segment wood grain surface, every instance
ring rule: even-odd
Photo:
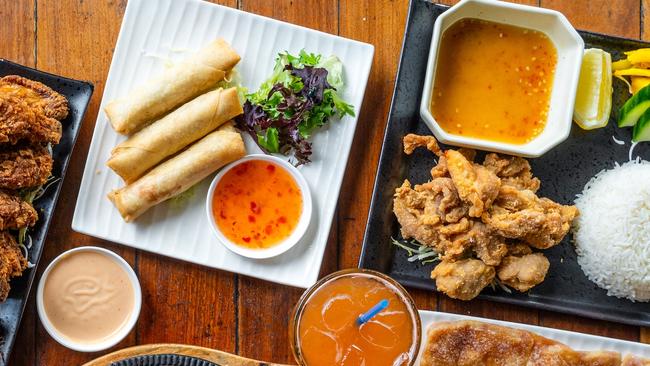
[[[94,82],[95,91],[76,145],[39,268],[37,280],[49,261],[64,250],[86,244],[104,246],[121,254],[135,267],[141,282],[144,298],[141,316],[134,331],[122,342],[109,351],[95,354],[77,353],[62,347],[47,335],[37,317],[32,291],[9,365],[80,365],[106,353],[130,346],[148,343],[176,343],[203,346],[270,362],[293,363],[288,341],[288,324],[293,306],[301,294],[300,290],[185,263],[116,245],[71,231],[72,215],[108,69],[127,0],[1,0],[0,7],[0,57],[61,75]],[[321,275],[343,268],[356,267],[358,261],[384,130],[395,78],[408,7],[408,0],[221,0],[221,4],[374,44],[375,58],[332,230]],[[460,302],[425,291],[413,290],[418,307],[546,326],[650,343],[650,331],[633,327],[484,301]],[[634,38],[650,39],[650,0],[524,0],[519,2],[561,10],[577,28]]]

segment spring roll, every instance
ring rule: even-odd
[[[222,38],[212,42],[185,60],[176,64],[161,74],[135,89],[123,98],[112,101],[105,106],[105,111],[114,130],[122,134],[130,134],[140,129],[152,121],[182,104],[214,87],[240,60],[239,56]]]
[[[235,131],[231,123],[227,123],[194,144],[184,151],[164,162],[133,183],[109,193],[108,197],[116,207],[126,222],[131,222],[147,210],[157,204],[175,196],[185,191],[214,172],[221,167],[244,156],[246,152],[241,135]]]
[[[110,168],[123,178],[126,183],[131,183],[160,162],[213,131],[219,126],[237,116],[243,112],[235,87],[227,89],[218,89],[202,95],[185,104],[164,117],[139,131],[113,149],[112,154],[107,164]]]

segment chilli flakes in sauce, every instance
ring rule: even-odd
[[[292,176],[283,168],[271,162],[260,160],[251,160],[242,163],[233,168],[224,175],[215,190],[212,207],[216,223],[223,234],[234,243],[247,248],[260,249],[268,248],[278,244],[292,234],[298,223],[302,213],[302,197],[301,190]]]

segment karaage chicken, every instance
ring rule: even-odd
[[[494,153],[487,154],[483,163],[483,166],[492,172],[501,179],[502,185],[508,185],[513,186],[519,189],[525,189],[537,192],[540,186],[540,182],[538,178],[533,177],[530,165],[526,159],[520,157],[499,155]]]
[[[481,165],[472,163],[460,152],[453,150],[446,150],[444,154],[449,173],[461,199],[470,204],[468,213],[470,217],[480,217],[483,213],[492,203],[497,196],[501,183],[498,177],[493,173]]]
[[[571,223],[578,214],[576,206],[564,206],[545,198],[539,198],[530,190],[522,190],[506,185],[501,188],[498,196],[490,210],[482,219],[487,224],[492,227],[501,235],[507,238],[520,239],[536,249],[547,249],[559,243],[569,231]]]
[[[520,257],[514,256],[506,256],[497,269],[497,275],[503,284],[514,288],[519,291],[524,292],[541,283],[544,279],[550,265],[548,260],[542,253],[533,253],[524,255]]]
[[[572,221],[579,214],[575,206],[565,206],[544,198],[540,198],[534,193],[539,189],[540,181],[533,176],[529,163],[523,158],[488,154],[482,164],[474,163],[475,151],[468,149],[442,151],[434,137],[409,134],[404,137],[404,152],[411,155],[417,147],[425,147],[438,156],[438,162],[431,170],[431,181],[413,186],[407,179],[395,192],[393,210],[401,228],[401,234],[404,239],[413,239],[433,249],[442,261],[433,271],[431,275],[436,281],[437,288],[451,297],[466,300],[474,297],[497,277],[500,282],[522,292],[527,291],[543,281],[549,269],[549,261],[540,253],[533,253],[531,248],[546,249],[558,244],[568,232]]]
[[[482,290],[486,286],[491,283],[495,276],[495,271],[494,267],[486,265],[483,261],[475,259],[465,259],[453,262],[443,261],[438,264],[431,273],[431,277],[436,280],[436,284],[439,290],[445,293],[450,297],[462,300],[470,300],[477,296]]]

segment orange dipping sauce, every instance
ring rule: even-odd
[[[278,244],[291,235],[300,220],[303,204],[301,189],[290,173],[280,166],[268,161],[258,160],[249,160],[234,167],[225,174],[219,182],[214,193],[212,205],[212,213],[219,229],[230,241],[246,248],[263,249],[271,247]]]
[[[419,347],[420,331],[419,318],[414,314],[415,308],[408,305],[413,303],[397,287],[385,279],[373,274],[354,271],[335,277],[315,286],[315,290],[304,296],[297,308],[294,323],[291,327],[294,352],[299,363],[305,366],[360,365],[385,366],[413,365]],[[389,302],[388,307],[379,313],[368,322],[360,326],[355,322],[359,316],[381,301],[386,298]]]
[[[465,18],[454,23],[443,33],[439,51],[430,111],[440,126],[450,134],[513,144],[525,144],[539,135],[546,125],[557,59],[557,51],[551,40],[543,32],[477,19]]]

